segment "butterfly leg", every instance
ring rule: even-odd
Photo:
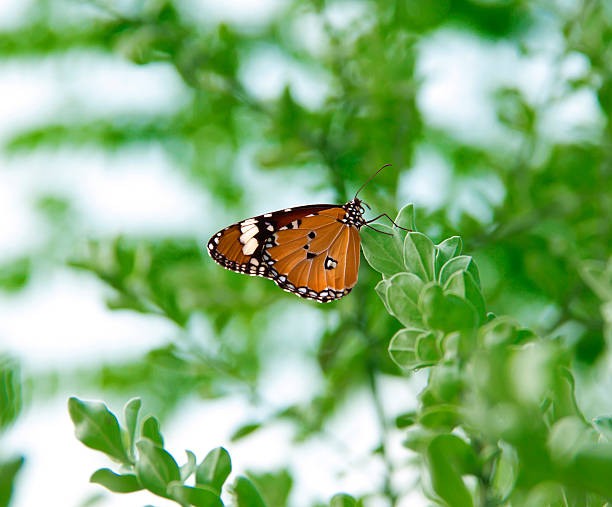
[[[389,219],[393,225],[401,229],[410,232],[414,232],[410,229],[409,229],[402,227],[397,224],[385,213],[383,213],[373,219],[366,221],[366,225],[379,219],[383,217],[385,217]]]

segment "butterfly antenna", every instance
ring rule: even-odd
[[[393,236],[393,234],[392,233],[388,233],[377,229],[371,226],[366,223],[365,225],[369,228],[375,231],[386,235],[390,235]]]
[[[372,179],[386,167],[389,166],[391,166],[391,164],[385,164],[370,177],[358,190],[355,195],[354,198],[356,198],[359,193]]]

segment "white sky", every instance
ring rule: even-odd
[[[81,217],[84,235],[139,232],[163,234],[181,232],[206,240],[217,220],[239,218],[218,216],[205,224],[203,217],[213,215],[210,198],[196,190],[159,149],[151,147],[110,155],[88,150],[69,150],[12,158],[0,154],[0,261],[40,244],[46,233],[30,205],[37,196],[54,190],[73,199]],[[241,397],[209,402],[186,400],[183,414],[163,427],[168,447],[179,460],[184,459],[184,448],[190,447],[200,459],[214,446],[227,445],[238,473],[250,468],[264,469],[289,463],[298,471],[292,505],[302,507],[315,498],[323,501],[342,489],[356,495],[375,489],[381,478],[380,464],[366,460],[377,437],[377,427],[370,400],[359,395],[347,401],[346,411],[329,429],[343,445],[339,451],[321,440],[291,447],[289,429],[279,424],[232,446],[227,443],[230,432],[257,412]],[[40,284],[33,285],[17,296],[0,295],[0,339],[4,348],[19,357],[27,371],[43,367],[94,363],[117,355],[136,356],[173,338],[174,328],[166,321],[133,313],[108,311],[102,301],[108,289],[86,274],[60,268]],[[41,62],[0,62],[0,141],[16,129],[51,118],[57,108],[74,115],[105,116],[128,110],[169,112],[188,98],[189,92],[167,65],[139,67],[111,57],[74,54]],[[425,81],[417,100],[428,124],[447,129],[469,143],[492,143],[508,134],[498,129],[489,95],[500,84],[517,86],[536,102],[542,90],[555,85],[557,78],[551,74],[555,52],[545,51],[538,57],[522,57],[510,44],[485,42],[455,30],[440,30],[422,42],[418,71]],[[3,448],[27,455],[26,465],[20,475],[14,506],[51,505],[74,506],[102,488],[87,483],[96,467],[109,465],[105,457],[82,446],[75,438],[65,405],[67,394],[30,408],[3,439]],[[256,47],[240,74],[255,95],[269,99],[280,93],[286,83],[291,83],[298,99],[307,107],[318,108],[329,91],[328,76],[320,69],[304,68],[273,48]],[[444,160],[424,146],[418,150],[414,170],[402,175],[399,202],[412,201],[431,210],[441,206],[450,172]],[[280,344],[283,360],[273,359],[263,379],[264,397],[278,404],[309,393],[308,382],[320,382],[316,368],[299,360],[299,351]],[[594,95],[580,91],[548,112],[545,120],[546,134],[556,139],[576,134],[576,129],[589,126],[600,117]],[[200,12],[206,23],[220,19],[257,26],[284,3],[280,0],[233,0],[227,3],[190,1],[203,7]],[[262,189],[279,182],[276,174],[258,174],[253,185],[253,213],[330,198],[328,193],[303,192],[299,173],[295,187],[282,194],[266,195]],[[318,313],[293,305],[281,319],[277,336],[301,330],[300,346],[314,351],[321,324]],[[422,379],[409,383],[388,378],[383,387],[391,414],[409,408],[402,405],[415,397]],[[146,493],[108,496],[100,505],[171,504]],[[486,221],[491,204],[504,197],[497,181],[490,181],[474,213]],[[16,24],[24,2],[18,0],[0,1],[0,28]],[[587,72],[586,63],[576,54],[561,67],[571,75]],[[323,50],[320,40],[297,28],[295,33],[314,54]],[[409,459],[398,434],[392,435],[394,459],[399,463]],[[303,17],[309,33],[320,33],[321,20],[311,14]],[[238,167],[247,176],[256,174],[246,152]],[[425,504],[419,493],[404,499],[402,506]],[[330,11],[329,21],[340,24],[343,16]],[[346,12],[363,12],[356,2]],[[474,196],[466,193],[463,199],[473,203]],[[551,27],[550,38],[554,40],[556,27]],[[474,186],[463,184],[463,193]],[[500,72],[489,72],[493,64]]]

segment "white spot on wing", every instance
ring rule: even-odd
[[[244,245],[242,249],[243,254],[246,255],[252,255],[257,248],[258,244],[257,238],[251,237]]]
[[[272,217],[272,213],[267,213],[262,216],[267,218],[269,217]]]
[[[241,232],[244,233],[254,229],[257,230],[257,226],[254,224],[249,224],[245,225],[241,225]]]
[[[258,232],[258,228],[256,226],[252,226],[252,228],[245,231],[241,235],[239,239],[240,243],[244,245],[248,243]]]
[[[251,218],[246,220],[242,222],[241,221],[241,226],[245,226],[258,223],[257,222],[257,220],[255,218]]]

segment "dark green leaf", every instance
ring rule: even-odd
[[[249,472],[249,477],[260,493],[266,505],[271,506],[286,507],[288,504],[288,499],[293,483],[292,478],[287,469],[282,469],[277,471],[261,473],[257,473]]]
[[[362,245],[363,252],[366,259],[372,268],[386,276],[389,277],[396,273],[405,271],[403,259],[403,253],[402,238],[400,234],[395,232],[395,230],[383,224],[377,224],[376,228],[393,236],[389,236],[364,227],[361,231]]]
[[[401,227],[412,230],[412,231],[416,231],[415,218],[415,213],[414,204],[410,203],[401,208],[401,210],[399,211],[395,220],[395,223]]]
[[[457,436],[450,434],[442,434],[433,438],[428,446],[427,455],[431,477],[432,486],[437,495],[451,506],[456,507],[472,507],[474,503],[469,491],[462,479],[462,475],[476,473],[476,458],[471,447]]]
[[[471,274],[467,271],[460,270],[462,271],[457,271],[449,277],[444,286],[445,292],[454,294],[470,302],[475,309],[480,323],[484,322],[486,317],[485,302],[479,287],[474,280]]]
[[[71,418],[75,426],[75,435],[83,444],[91,448],[102,452],[106,454],[110,457],[123,463],[129,464],[129,459],[123,446],[119,425],[117,419],[107,408],[102,402],[85,402],[71,396],[68,402],[68,407]]]
[[[444,295],[442,288],[438,285],[431,283],[422,290],[419,300],[419,308],[427,325],[431,328],[441,330],[447,333],[456,331],[473,329],[476,325],[477,317],[474,307],[468,302],[459,297],[452,294]]]
[[[4,356],[0,356],[0,429],[4,428],[13,423],[18,416],[22,407],[20,369],[18,363],[9,357]]]
[[[505,443],[500,443],[500,452],[496,459],[492,483],[492,488],[495,494],[496,499],[501,502],[505,501],[512,491],[516,481],[519,469],[519,458],[514,448]]]
[[[152,441],[146,438],[144,438],[135,443],[138,451],[138,459],[136,463],[136,471],[139,482],[147,489],[159,496],[167,497],[167,487],[170,482],[180,480],[180,470],[174,458],[167,452]]]
[[[419,335],[416,340],[415,349],[418,360],[425,364],[432,364],[436,362],[440,359],[441,355],[437,345],[436,335],[432,332],[427,332]]]
[[[408,271],[413,273],[419,277],[423,282],[433,281],[435,278],[435,253],[434,246],[430,239],[422,233],[416,232],[409,232],[406,236],[404,243],[404,262]]]
[[[99,484],[105,487],[109,490],[116,493],[128,493],[144,489],[139,483],[135,475],[131,474],[117,474],[107,468],[102,468],[93,473],[90,479],[90,482]]]
[[[416,412],[409,412],[404,414],[401,414],[395,418],[395,424],[398,429],[403,429],[412,426],[416,421]]]
[[[7,507],[10,503],[13,491],[14,491],[16,477],[24,462],[24,457],[17,457],[4,461],[0,462],[0,507]]]
[[[605,301],[612,300],[612,262],[607,265],[604,262],[588,260],[589,261],[584,261],[579,265],[582,278],[597,295],[601,299]]]
[[[571,464],[563,469],[563,475],[566,483],[594,493],[608,499],[612,497],[612,485],[610,478],[612,475],[612,446],[608,445],[602,445],[595,447],[595,446],[579,451],[574,458]]]
[[[140,398],[131,398],[126,404],[123,410],[126,427],[127,442],[126,447],[131,458],[134,458],[134,448],[136,429],[137,428],[138,414],[142,404]]]
[[[439,430],[444,430],[449,431],[459,424],[460,420],[457,407],[453,405],[438,404],[422,410],[419,416],[419,422],[424,427]]]
[[[517,343],[519,339],[519,324],[513,319],[506,317],[499,317],[487,323],[479,329],[479,339],[484,346],[488,348],[498,347]]]
[[[154,416],[150,415],[143,420],[141,431],[141,436],[149,439],[162,448],[164,444],[163,437],[160,431],[160,426],[158,420]]]
[[[330,502],[330,507],[356,507],[357,503],[355,499],[351,496],[343,493],[340,493],[333,496]]]
[[[392,338],[389,345],[389,353],[394,362],[399,366],[406,369],[414,369],[432,365],[430,361],[424,361],[419,358],[416,352],[416,348],[417,342],[420,337],[429,334],[420,329],[402,329],[395,334]]]
[[[387,280],[388,286],[386,295],[391,312],[404,326],[411,327],[422,327],[422,318],[417,305],[420,292],[424,285],[420,278],[412,273],[398,273]]]
[[[478,287],[481,287],[478,269],[472,258],[473,257],[462,255],[451,259],[442,266],[440,273],[440,284],[445,285],[447,281],[455,272],[463,270],[469,272],[472,276]]]
[[[32,263],[30,259],[26,257],[12,261],[1,266],[0,267],[0,289],[9,292],[17,291],[25,287],[29,280],[32,267]]]
[[[236,441],[247,436],[261,427],[261,423],[248,423],[241,426],[231,435],[230,440],[232,441]]]
[[[196,507],[223,507],[223,503],[216,492],[211,488],[204,486],[200,486],[192,487],[183,485],[180,481],[176,481],[169,484],[167,489],[168,495],[182,504],[192,505]]]
[[[196,473],[196,485],[205,485],[209,486],[220,493],[222,487],[225,481],[231,472],[231,459],[229,453],[221,446],[210,451],[198,467]]]
[[[251,481],[247,478],[243,476],[238,476],[232,486],[232,491],[237,507],[266,507],[262,497]]]
[[[447,239],[436,245],[436,256],[435,261],[436,277],[439,281],[439,275],[443,266],[448,260],[461,254],[462,248],[462,239],[458,236],[454,236]]]

